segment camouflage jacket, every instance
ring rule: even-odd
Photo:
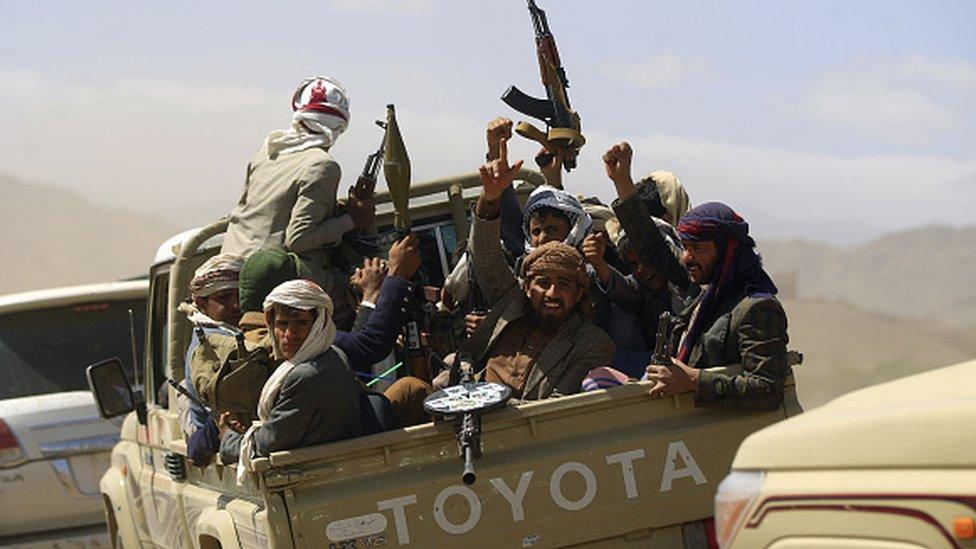
[[[775,409],[782,404],[786,380],[793,376],[787,360],[787,317],[779,301],[772,297],[748,297],[741,294],[732,296],[716,304],[717,318],[703,331],[699,340],[690,353],[688,365],[701,370],[695,397],[696,405],[704,407],[746,409]],[[677,343],[687,327],[691,316],[701,296],[680,314],[673,335],[672,348],[677,349]]]

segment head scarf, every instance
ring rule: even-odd
[[[581,204],[583,209],[590,217],[592,221],[591,231],[595,233],[605,231],[607,222],[615,218],[615,214],[611,208],[602,203],[594,197],[584,198],[580,194],[577,198]]]
[[[670,171],[657,170],[649,173],[642,181],[653,181],[657,197],[665,212],[669,214],[671,224],[676,224],[689,211],[690,201],[687,192],[676,176]],[[661,214],[650,213],[661,218]]]
[[[195,272],[190,284],[190,291],[193,297],[207,297],[215,293],[228,289],[238,289],[240,272],[243,264],[243,257],[231,254],[218,254],[206,260]]]
[[[551,208],[562,212],[570,219],[570,232],[564,242],[569,245],[575,247],[580,245],[591,229],[593,222],[580,203],[574,196],[563,190],[547,185],[541,185],[532,192],[526,202],[524,228],[526,236],[525,249],[528,252],[532,250],[529,237],[529,221],[532,215],[541,208]]]
[[[331,298],[316,284],[308,280],[300,279],[285,282],[274,288],[264,301],[264,310],[268,311],[278,304],[302,310],[315,310],[316,317],[309,334],[294,356],[277,367],[263,386],[258,403],[257,411],[259,420],[251,425],[242,437],[236,480],[238,485],[243,485],[247,477],[247,470],[251,467],[254,451],[254,433],[269,417],[285,378],[297,365],[321,355],[334,343],[336,328],[332,318],[333,306]],[[279,341],[275,338],[272,326],[271,335],[276,358],[283,358]]]
[[[280,154],[286,154],[300,151],[315,147],[326,149],[330,148],[341,133],[347,128],[349,119],[349,98],[345,88],[336,80],[326,76],[313,76],[305,79],[296,90],[292,99],[292,106],[294,113],[290,129],[273,131],[267,137],[268,154],[274,157]]]
[[[678,236],[675,230],[672,226],[662,219],[652,216],[651,218],[659,232],[675,257],[680,257],[682,249]],[[627,233],[618,220],[614,219],[612,223],[607,224],[609,238],[611,242],[621,255],[625,255],[631,244]]]
[[[678,353],[679,360],[685,362],[705,327],[713,321],[713,305],[728,294],[743,293],[748,296],[771,296],[777,293],[776,286],[762,267],[761,257],[754,251],[755,242],[748,234],[749,224],[728,206],[717,201],[697,206],[682,217],[677,227],[678,235],[682,240],[701,241],[710,240],[716,242],[720,258],[690,326],[682,339]]]
[[[522,279],[528,281],[537,276],[565,276],[578,282],[581,286],[588,287],[589,283],[589,278],[586,272],[582,254],[574,247],[562,242],[548,242],[537,247],[526,255],[521,268]]]
[[[274,288],[264,301],[263,307],[266,312],[272,309],[275,303],[297,309],[316,312],[316,318],[308,336],[294,356],[286,362],[297,364],[307,361],[321,354],[331,346],[335,339],[336,327],[332,319],[333,303],[331,299],[320,286],[309,280],[299,279],[285,282]],[[283,358],[280,343],[271,329],[273,346],[276,358]]]
[[[231,254],[217,254],[206,261],[196,270],[189,286],[192,297],[197,298],[204,298],[224,290],[238,288],[239,280],[239,275],[243,261],[241,257]],[[196,306],[195,302],[189,301],[178,304],[178,310],[187,315],[188,320],[195,326],[235,331],[236,327],[221,321],[214,320]]]

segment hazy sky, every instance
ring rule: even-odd
[[[510,83],[534,95],[542,94],[524,1],[321,0],[314,2],[0,2],[0,172],[81,191],[98,203],[155,213],[182,227],[203,223],[230,210],[240,193],[247,161],[268,131],[289,125],[291,91],[304,76],[320,72],[340,79],[351,93],[352,125],[332,150],[351,182],[381,135],[373,123],[388,102],[396,102],[416,181],[470,171],[484,158],[483,126],[493,115],[520,117],[497,99]],[[588,141],[577,169],[564,180],[570,190],[610,198],[611,189],[598,158],[612,142],[627,138],[636,148],[635,177],[656,168],[676,171],[695,203],[722,199],[748,217],[757,233],[855,243],[880,232],[928,223],[971,224],[976,218],[976,2],[648,2],[540,0],[556,36]],[[527,159],[535,148],[522,139],[513,149]]]

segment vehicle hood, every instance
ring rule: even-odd
[[[971,467],[976,466],[976,394],[976,360],[974,360],[862,389],[840,397],[818,408],[761,430],[748,437],[739,448],[733,464],[736,469],[883,468],[920,467],[936,468]]]
[[[98,446],[108,445],[111,438],[118,439],[121,421],[104,420],[100,417],[92,395],[89,391],[70,391],[10,399],[0,401],[0,417],[11,429],[19,442],[27,460],[41,459],[78,451],[80,446],[90,447],[98,441]]]

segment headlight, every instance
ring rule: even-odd
[[[745,519],[745,511],[753,504],[763,485],[765,475],[764,471],[732,470],[719,485],[715,499],[715,520],[716,536],[719,546],[723,548],[728,547],[733,538]]]

